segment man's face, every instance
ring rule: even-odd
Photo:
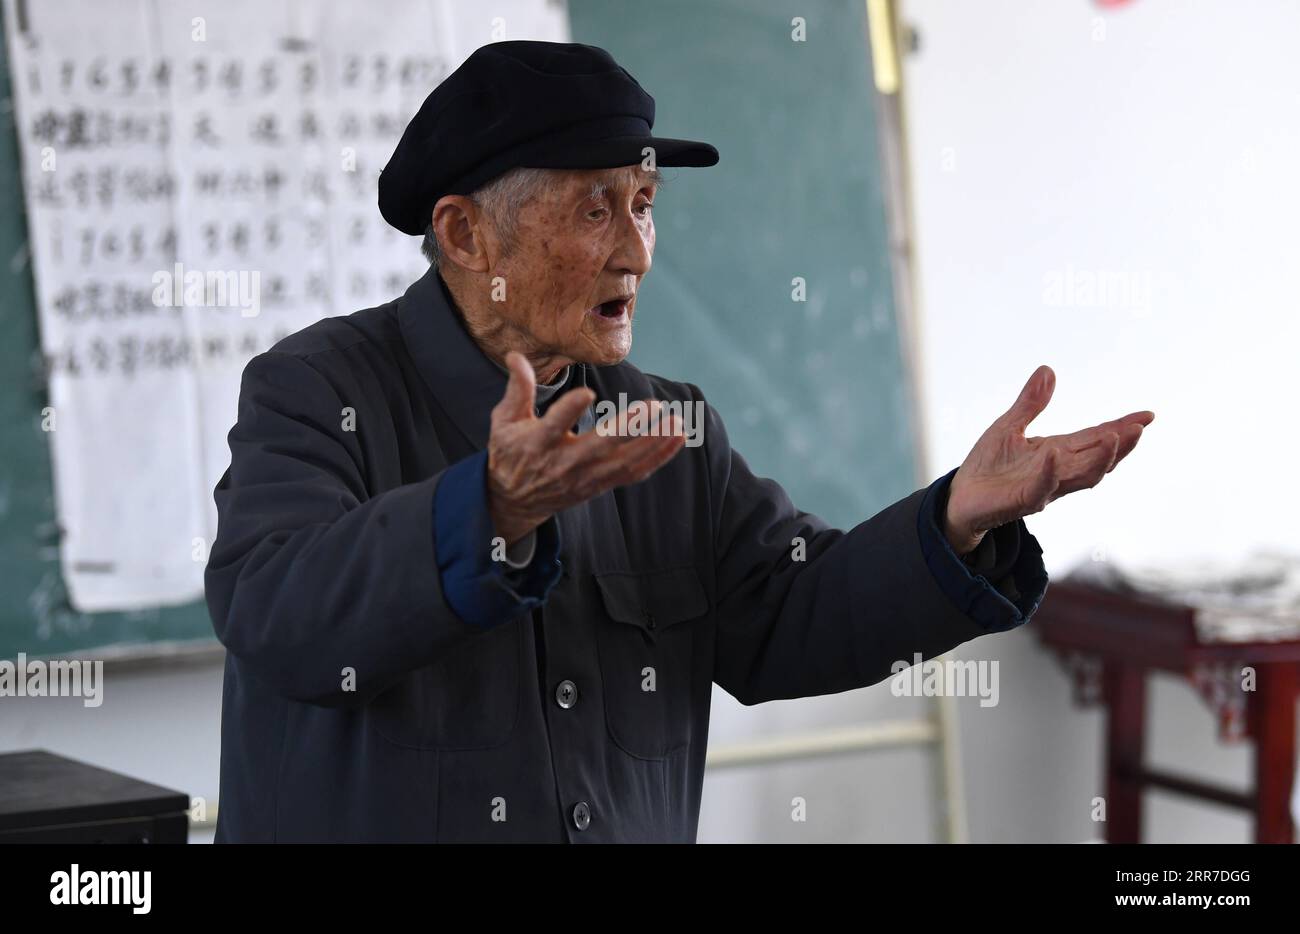
[[[555,173],[558,182],[552,191],[525,204],[517,220],[517,235],[511,250],[497,259],[488,276],[504,278],[506,300],[495,306],[513,329],[522,333],[537,351],[574,361],[608,366],[624,360],[632,345],[631,323],[640,282],[650,268],[656,236],[650,208],[656,193],[656,175],[636,165],[614,169],[570,170]]]

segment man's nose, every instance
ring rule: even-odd
[[[618,273],[629,273],[639,277],[645,275],[651,268],[653,227],[639,225],[633,215],[629,212],[620,219],[617,233],[615,249],[610,259],[610,264]]]

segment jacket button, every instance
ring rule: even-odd
[[[558,705],[564,709],[569,709],[576,705],[578,695],[578,691],[575,683],[566,679],[557,686],[555,693],[555,698]]]
[[[573,822],[576,828],[580,831],[586,830],[590,824],[590,810],[589,805],[585,802],[580,802],[574,806],[572,813]]]

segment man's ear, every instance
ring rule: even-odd
[[[432,223],[434,233],[438,240],[442,257],[469,271],[483,274],[490,269],[489,238],[485,229],[485,219],[480,207],[466,195],[447,195],[438,200],[433,210]]]

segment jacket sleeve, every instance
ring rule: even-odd
[[[481,451],[446,469],[434,498],[434,529],[438,570],[448,604],[460,618],[482,630],[502,624],[541,605],[562,571],[558,556],[561,541],[558,522],[553,515],[529,535],[527,542],[517,542],[514,557],[507,547],[499,560],[494,560],[493,527],[487,504],[487,451]]]
[[[242,379],[237,422],[229,435],[231,466],[215,490],[219,529],[205,573],[205,595],[218,640],[274,691],[287,698],[327,706],[357,706],[365,703],[413,669],[428,665],[449,646],[482,630],[459,617],[444,595],[438,560],[436,501],[440,483],[459,466],[451,466],[429,478],[370,496],[360,446],[340,425],[344,401],[307,359],[272,351],[250,360]]]
[[[832,528],[816,516],[797,509],[777,482],[753,475],[741,454],[731,449],[722,420],[707,402],[704,444],[709,467],[714,545],[717,626],[714,681],[743,704],[836,693],[877,683],[893,674],[893,663],[933,658],[977,636],[1022,625],[1034,613],[1046,590],[1047,576],[1037,542],[1020,521],[1016,529],[1016,563],[1009,573],[1018,589],[1013,602],[928,529],[951,474],[904,498],[846,532]]]
[[[955,468],[929,486],[922,501],[918,525],[918,534],[927,565],[950,600],[988,631],[1000,631],[1022,625],[1033,612],[1041,598],[1033,589],[1038,583],[1035,573],[1041,565],[1041,550],[1021,520],[989,530],[976,549],[964,556],[957,555],[942,533],[941,526],[953,477],[958,472]],[[1022,554],[1021,533],[1023,529],[1027,540]],[[1020,589],[1030,587],[1029,600]],[[1007,603],[1018,612],[1008,612]]]

